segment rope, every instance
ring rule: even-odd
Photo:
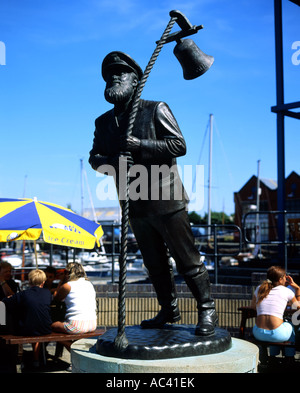
[[[126,287],[126,272],[127,250],[128,231],[129,221],[129,178],[130,164],[128,164],[126,174],[126,188],[124,194],[124,200],[122,204],[121,244],[120,259],[119,281],[118,312],[118,332],[114,342],[115,347],[120,350],[125,350],[128,345],[128,341],[125,332],[125,325],[126,311],[125,307]],[[172,17],[169,22],[151,57],[142,77],[134,97],[128,123],[127,136],[131,135],[136,117],[142,92],[149,75],[160,52],[167,39],[170,32],[176,21],[177,17]],[[126,151],[125,156],[131,159],[131,153],[127,152]]]

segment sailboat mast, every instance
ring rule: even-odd
[[[83,191],[84,187],[83,170],[83,159],[80,159],[80,166],[81,182],[81,216],[83,216],[84,210],[84,193]]]
[[[256,208],[257,212],[256,217],[256,242],[260,242],[260,236],[259,219],[260,201],[260,160],[258,160],[257,163],[257,189]],[[257,248],[258,249],[258,253],[262,252],[261,251],[261,247],[259,244]]]
[[[86,171],[83,164],[83,159],[80,159],[81,179],[81,214],[83,217],[84,213],[84,180],[85,180],[89,197],[91,207],[93,215],[94,221],[98,223],[95,208],[93,202],[92,196],[89,185]]]
[[[211,227],[210,229],[211,221],[211,194],[212,174],[212,153],[213,133],[213,116],[214,115],[210,114],[210,133],[209,152],[209,168],[208,187],[208,233],[209,237],[211,233]]]
[[[258,213],[259,211],[260,195],[260,160],[258,160],[257,163],[257,190],[256,205],[256,209]],[[256,215],[257,219],[257,226],[259,219],[258,214]]]

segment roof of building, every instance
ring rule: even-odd
[[[276,190],[278,186],[278,184],[276,180],[271,179],[261,178],[260,181],[262,183],[271,190]],[[254,179],[257,181],[257,176],[253,175],[243,186],[239,191],[240,192],[248,183]],[[285,178],[287,179],[291,177],[291,176],[295,176],[300,177],[295,171],[293,171]]]
[[[114,222],[120,222],[121,218],[121,214],[120,209],[119,207],[104,207],[102,208],[95,208],[95,212],[96,216],[98,222],[101,223],[105,221]],[[94,219],[93,210],[90,208],[86,208],[85,210],[84,208],[83,216],[88,219],[92,220]]]
[[[260,181],[266,186],[272,190],[276,190],[278,186],[277,181],[276,181],[272,179],[265,179],[261,178]]]

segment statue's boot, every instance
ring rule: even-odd
[[[214,301],[211,297],[210,286],[210,281],[208,273],[204,264],[196,272],[194,271],[188,273],[184,275],[185,280],[188,286],[191,291],[197,302],[198,316],[198,322],[196,326],[195,335],[204,336],[209,336],[215,333],[215,327],[218,321],[218,318],[215,309],[215,305]]]
[[[150,276],[151,281],[155,289],[157,296],[158,301],[161,307],[161,309],[157,315],[153,318],[148,320],[143,320],[140,325],[142,328],[151,329],[157,328],[161,328],[167,323],[175,323],[181,319],[177,301],[177,297],[176,292],[174,279],[173,272],[155,276]]]

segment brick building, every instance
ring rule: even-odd
[[[235,213],[235,224],[242,228],[245,214],[256,211],[257,195],[257,178],[254,174],[248,181],[239,191],[234,193]],[[285,179],[286,191],[286,211],[290,211],[291,213],[287,215],[287,226],[293,220],[299,220],[300,216],[300,176],[294,171]],[[259,212],[277,211],[277,182],[270,179],[260,179]],[[259,223],[261,230],[261,240],[277,240],[277,231],[276,227],[277,223],[277,216],[274,214],[262,214],[259,217]],[[252,214],[247,216],[246,226],[249,232],[249,239],[255,235],[256,215]],[[298,211],[298,214],[293,213]]]

